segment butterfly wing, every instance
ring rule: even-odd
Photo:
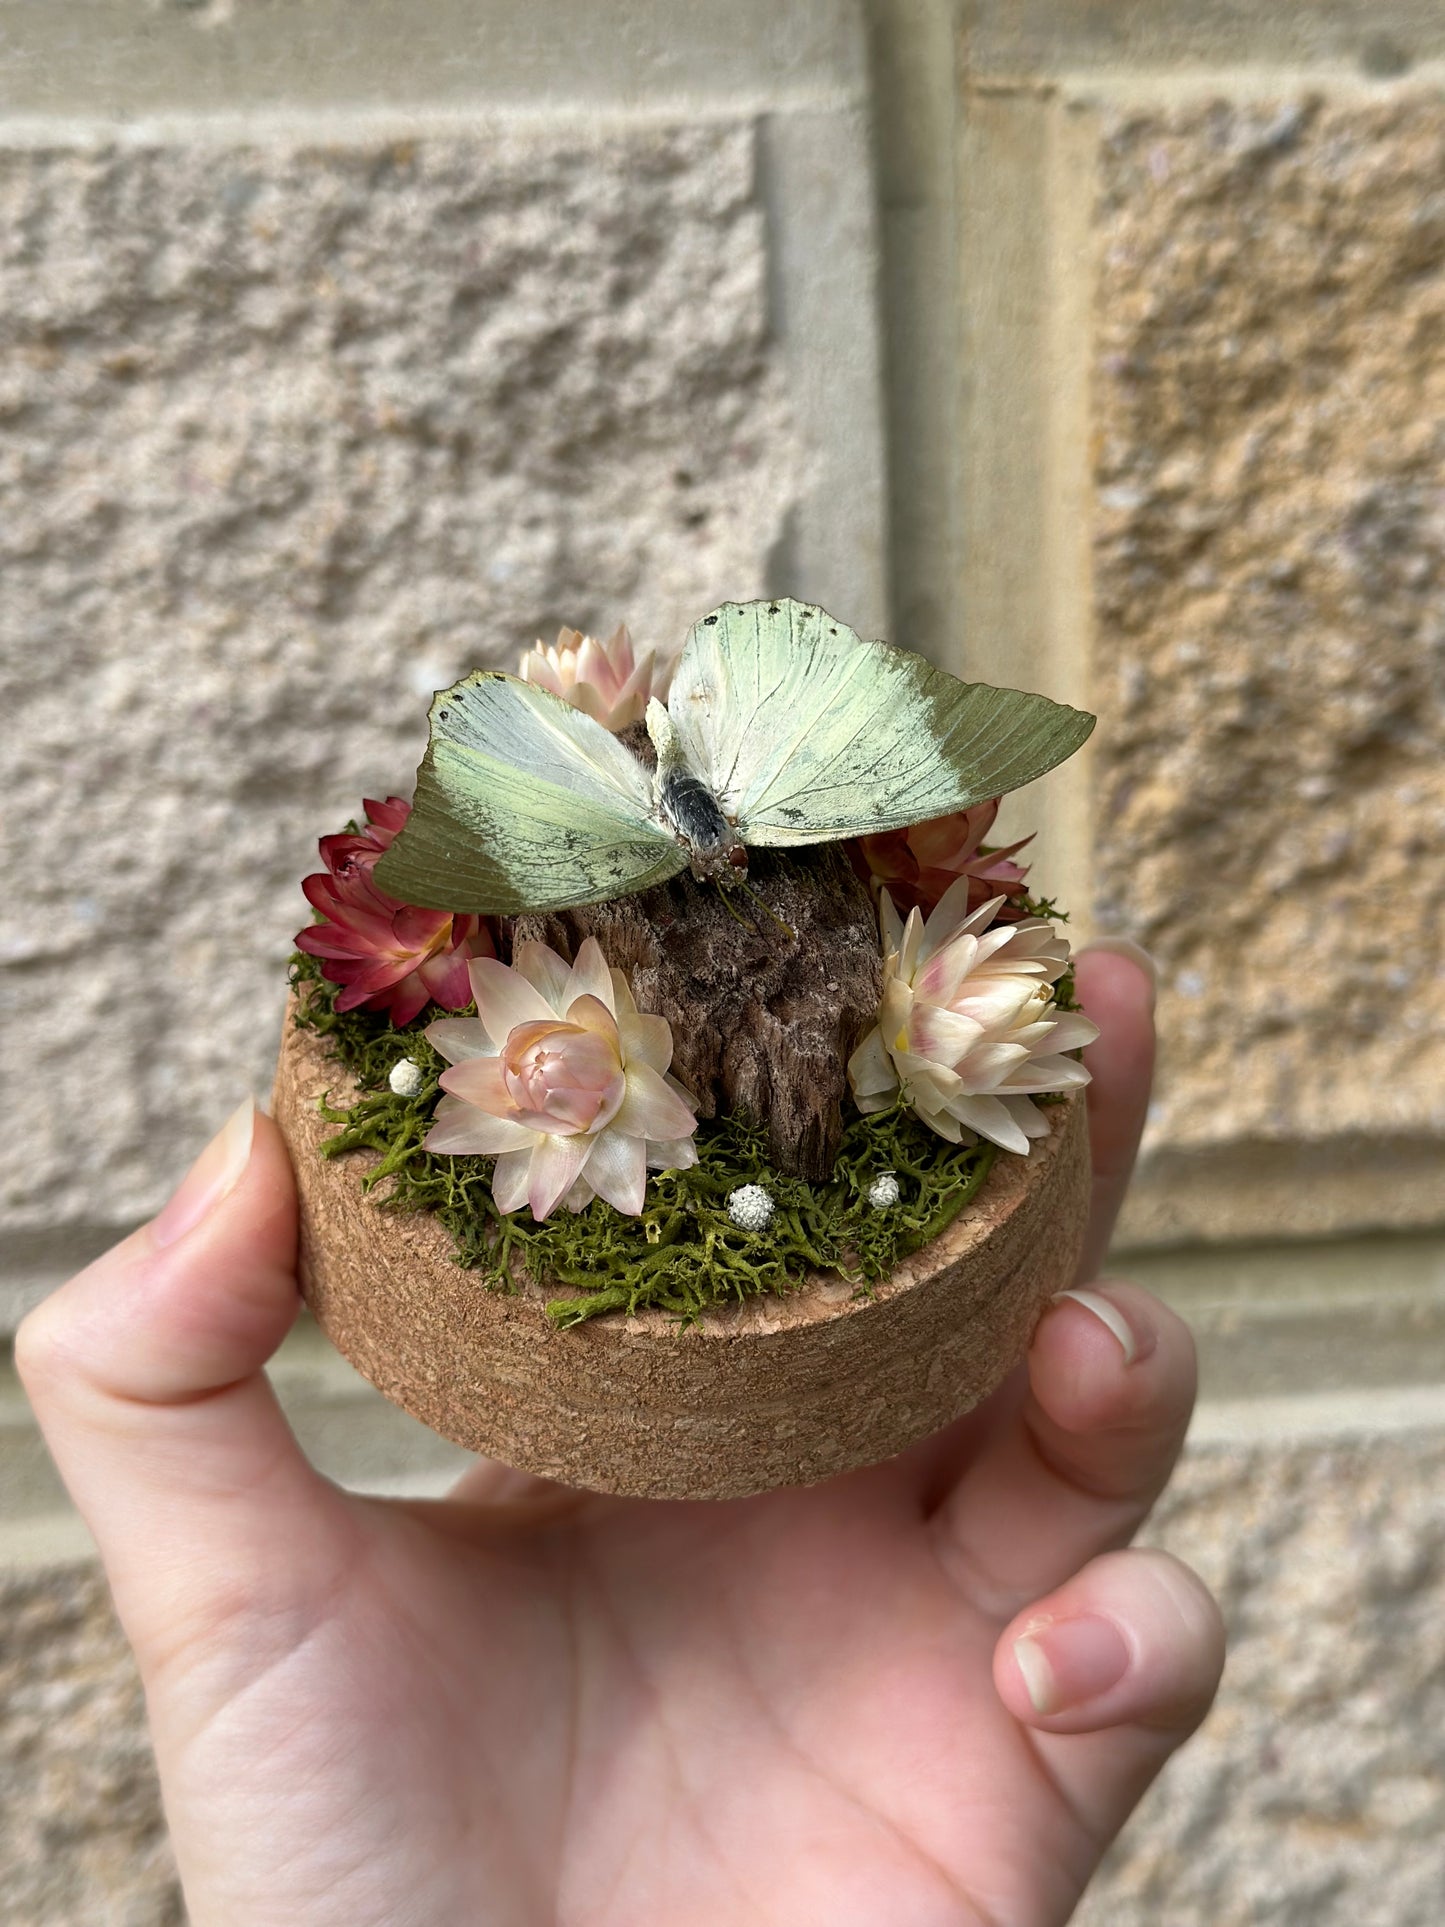
[[[1093,730],[1094,717],[1031,693],[963,682],[908,650],[862,639],[817,607],[783,599],[725,604],[690,630],[667,702],[690,766],[707,782],[746,843],[787,847],[878,832],[955,812],[1033,781],[1070,755]]]
[[[379,887],[406,903],[458,912],[508,915],[588,904],[649,887],[679,872],[688,860],[677,840],[654,819],[650,776],[603,725],[539,687],[497,672],[477,672],[437,696],[431,706],[431,736],[418,776],[412,815],[373,873]]]

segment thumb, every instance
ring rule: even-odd
[[[1131,1549],[1102,1554],[1060,1588],[1022,1613],[1005,1631],[996,1648],[993,1678],[1002,1701],[1031,1732],[1038,1755],[1075,1816],[1084,1822],[1099,1851],[1113,1838],[1163,1764],[1197,1727],[1212,1703],[1224,1663],[1224,1631],[1218,1606],[1197,1575],[1162,1550]]]
[[[340,1511],[337,1492],[305,1461],[262,1369],[298,1315],[296,1195],[285,1147],[275,1126],[247,1099],[208,1146],[160,1214],[57,1291],[24,1321],[16,1336],[16,1364],[64,1481],[97,1541],[124,1625],[144,1662],[147,1647],[183,1639],[193,1616],[230,1612],[281,1563],[265,1559],[264,1548],[285,1536],[292,1584],[296,1559],[323,1555],[328,1537],[315,1521]]]

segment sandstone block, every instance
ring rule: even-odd
[[[1372,106],[1301,98],[1246,105],[1215,103],[1117,117],[1102,145],[1095,376],[1096,922],[1132,932],[1161,959],[1164,1054],[1149,1147],[1171,1195],[1151,1194],[1148,1163],[1131,1222],[1134,1235],[1181,1238],[1438,1220],[1445,1212],[1438,1160],[1445,1143],[1445,1032],[1438,1021],[1445,947],[1445,618],[1438,589],[1445,560],[1445,203],[1445,105],[1425,97]],[[1230,1207],[1234,1180],[1270,1175],[1242,1215]],[[1297,1209],[1293,1193],[1317,1169],[1329,1195]],[[1191,1170],[1207,1178],[1191,1208]]]
[[[802,475],[767,317],[767,244],[751,122],[715,119],[698,126],[551,127],[390,141],[223,143],[116,138],[0,151],[0,492],[0,706],[7,833],[0,850],[6,1103],[0,1224],[13,1233],[123,1223],[147,1212],[246,1087],[268,1084],[284,996],[280,968],[305,909],[297,887],[320,833],[342,823],[364,795],[407,786],[424,738],[427,694],[471,666],[499,664],[564,622],[605,627],[627,618],[644,644],[672,644],[710,601],[760,592]]]
[[[0,1882],[6,1921],[22,1927],[180,1927],[184,1919],[146,1730],[141,1688],[97,1566],[80,1564],[0,1578]]]
[[[1079,1927],[1397,1927],[1435,1927],[1445,1886],[1445,1520],[1437,1498],[1445,1468],[1445,1439],[1439,1436],[1245,1447],[1218,1443],[1189,1453],[1144,1536],[1193,1564],[1221,1599],[1229,1630],[1229,1655],[1222,1692],[1210,1717],[1144,1801],[1077,1915]]]

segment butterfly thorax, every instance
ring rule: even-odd
[[[693,875],[699,879],[744,878],[747,868],[747,850],[708,785],[686,765],[674,726],[665,709],[655,699],[649,704],[646,721],[658,758],[655,779],[656,808],[662,821],[687,849]]]

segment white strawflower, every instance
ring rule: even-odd
[[[1074,1090],[1090,1082],[1088,1070],[1066,1053],[1094,1041],[1099,1031],[1082,1013],[1059,1011],[1052,988],[1069,964],[1069,944],[1042,918],[993,925],[1002,895],[967,916],[968,878],[962,878],[945,893],[926,922],[915,908],[903,925],[885,889],[879,902],[884,949],[884,989],[877,1023],[853,1054],[847,1070],[859,1110],[865,1113],[885,1109],[900,1091],[923,1122],[952,1142],[971,1142],[975,1133],[1010,1151],[1026,1155],[1031,1138],[1048,1135],[1048,1125],[1031,1095]]]
[[[389,1086],[393,1093],[408,1098],[416,1096],[422,1088],[425,1078],[422,1067],[411,1057],[403,1057],[392,1066],[388,1078]]]
[[[653,651],[636,657],[627,628],[620,626],[605,642],[564,626],[554,646],[539,642],[520,659],[519,676],[587,713],[616,733],[641,720],[651,697],[663,695],[670,677],[670,664],[658,664]]]
[[[890,1208],[898,1203],[901,1195],[901,1189],[897,1175],[890,1171],[881,1174],[873,1180],[866,1194],[869,1205],[876,1210],[882,1210]]]
[[[741,1229],[756,1233],[766,1230],[770,1224],[776,1209],[772,1196],[759,1184],[747,1184],[732,1191],[727,1200],[728,1214],[733,1223]]]

